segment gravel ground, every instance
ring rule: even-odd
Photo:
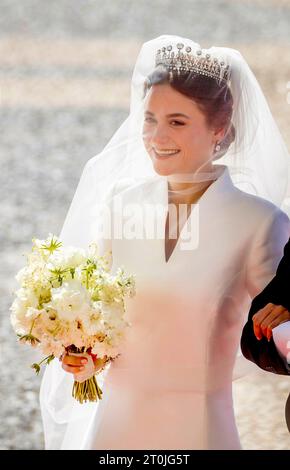
[[[29,250],[32,236],[44,237],[49,232],[59,232],[83,166],[88,159],[99,152],[127,115],[128,110],[130,78],[136,55],[142,42],[162,34],[177,34],[190,37],[206,47],[213,44],[235,47],[242,52],[254,70],[264,90],[279,126],[290,148],[289,121],[289,105],[287,101],[287,84],[290,79],[289,30],[290,18],[290,1],[262,1],[180,0],[177,5],[174,1],[150,0],[137,2],[129,0],[107,2],[87,0],[22,0],[0,0],[0,133],[1,137],[0,156],[1,165],[0,184],[2,230],[0,234],[1,265],[0,276],[1,387],[0,391],[1,409],[0,449],[43,449],[43,437],[38,401],[38,392],[41,378],[34,375],[29,366],[35,358],[30,349],[18,345],[9,324],[8,310],[15,286],[14,275],[24,262],[23,253]],[[234,383],[234,399],[238,425],[243,446],[247,449],[290,449],[290,442],[284,419],[284,404],[290,389],[290,379],[259,372]]]

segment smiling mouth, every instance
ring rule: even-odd
[[[162,158],[171,157],[176,155],[181,151],[179,150],[171,151],[167,150],[169,151],[160,152],[153,148],[154,153],[157,158]]]

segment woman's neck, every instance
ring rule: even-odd
[[[198,200],[208,188],[217,178],[217,168],[214,167],[211,161],[192,174],[186,174],[181,176],[184,176],[184,181],[180,180],[180,175],[173,175],[168,177],[168,197],[169,201],[178,204],[195,204]]]
[[[207,180],[202,182],[194,183],[186,183],[168,182],[168,198],[169,202],[177,204],[188,204],[188,205],[196,203],[198,200],[213,182],[215,179]]]

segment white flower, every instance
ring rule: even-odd
[[[59,318],[66,321],[73,321],[77,319],[81,319],[84,314],[85,316],[90,308],[90,297],[88,292],[82,285],[78,280],[69,280],[71,281],[64,282],[62,286],[58,288],[51,288],[51,301],[44,305],[56,310]]]
[[[38,306],[39,302],[38,298],[34,291],[30,289],[20,288],[16,293],[19,300],[23,304],[23,308],[34,307],[36,308]]]
[[[97,342],[93,348],[92,349],[92,354],[96,354],[98,357],[103,358],[105,355],[109,357],[113,357],[113,352],[111,347],[105,342]]]
[[[10,321],[13,328],[16,333],[20,334],[24,334],[28,332],[33,320],[27,313],[29,309],[37,310],[36,308],[38,305],[38,299],[32,291],[22,288],[17,291],[17,296],[14,300],[10,308],[11,313],[10,317]]]
[[[123,319],[124,309],[122,304],[121,303],[117,303],[109,305],[105,303],[103,303],[103,310],[104,320],[113,327],[117,327],[123,323]]]
[[[42,339],[40,348],[44,355],[49,355],[53,354],[54,356],[58,358],[65,352],[65,348],[64,347],[60,341],[56,340],[52,337],[47,336],[43,338]]]
[[[72,247],[65,247],[60,251],[56,251],[50,256],[49,261],[49,268],[73,269],[86,262],[86,255],[84,249],[79,249]]]
[[[83,317],[81,322],[83,327],[84,333],[88,335],[89,336],[94,336],[98,334],[98,332],[103,330],[104,323],[103,321],[100,313],[96,311],[92,310],[88,317]]]
[[[14,313],[12,312],[10,316],[10,321],[14,331],[18,334],[23,335],[29,332],[30,328],[30,323],[27,321],[26,323]]]
[[[97,243],[93,242],[89,245],[88,252],[88,257],[91,259],[96,259],[99,255],[99,249]]]
[[[18,271],[17,276],[16,274],[15,278],[19,283],[22,283],[26,277],[27,275],[28,269],[26,265],[25,267],[24,267]]]
[[[33,307],[29,307],[26,312],[26,318],[27,318],[32,321],[36,319],[37,317],[43,313],[43,311],[38,309],[36,309]]]
[[[100,357],[106,356],[114,358],[118,355],[120,348],[120,342],[125,338],[125,331],[129,324],[125,319],[124,298],[134,292],[134,277],[127,277],[123,269],[118,270],[117,275],[111,275],[108,262],[105,258],[98,255],[98,248],[97,244],[91,244],[87,251],[73,247],[64,247],[58,238],[50,234],[46,240],[34,239],[32,252],[27,256],[27,265],[18,272],[16,278],[21,287],[16,293],[16,297],[10,308],[11,312],[11,323],[14,329],[18,334],[25,335],[30,334],[40,341],[34,344],[45,354],[60,357],[66,348],[73,345],[78,348],[90,349]]]

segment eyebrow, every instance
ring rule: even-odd
[[[190,117],[182,113],[170,113],[172,114],[168,114],[167,117],[183,117],[189,119],[190,119]],[[145,114],[148,115],[154,116],[154,113],[153,113],[149,111],[145,111]]]

